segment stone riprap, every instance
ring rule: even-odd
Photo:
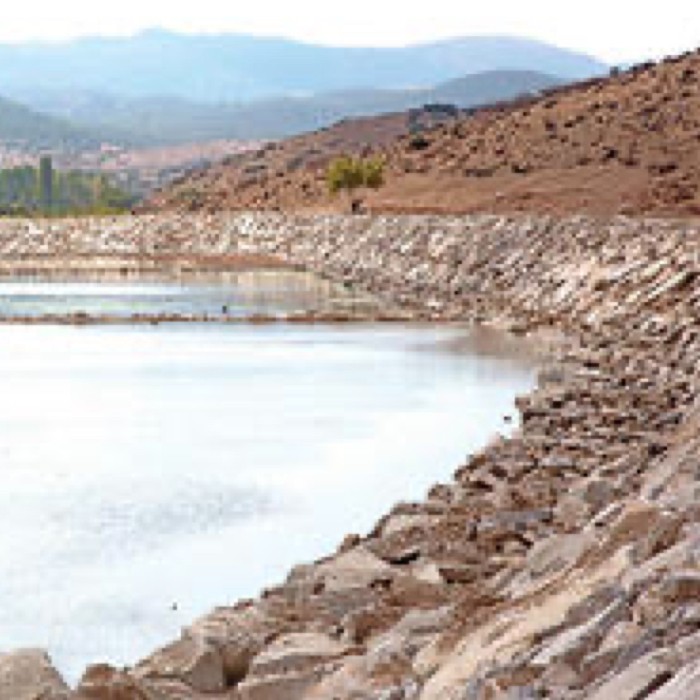
[[[508,700],[538,698],[635,700],[697,697],[700,651],[700,406],[697,401],[700,343],[700,225],[692,222],[616,219],[508,217],[293,217],[278,215],[221,215],[205,217],[162,216],[94,221],[0,222],[0,255],[3,267],[39,261],[58,270],[67,260],[102,261],[136,260],[143,250],[191,265],[216,256],[267,256],[367,290],[416,317],[492,323],[557,339],[536,391],[518,401],[522,426],[513,437],[496,440],[458,469],[452,483],[435,485],[422,502],[397,504],[367,536],[349,535],[333,556],[293,569],[286,581],[263,592],[259,599],[220,608],[183,630],[182,637],[129,669],[91,666],[76,690],[50,690],[73,699],[227,698],[245,700]]]

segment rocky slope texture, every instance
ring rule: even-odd
[[[463,213],[479,211],[557,213],[693,215],[700,210],[700,51],[655,64],[640,66],[619,75],[556,89],[537,99],[479,111],[418,134],[416,129],[390,144],[372,147],[387,160],[387,184],[381,191],[365,196],[367,209],[378,212],[397,211]],[[150,204],[153,209],[225,209],[338,210],[348,204],[328,195],[324,177],[327,164],[337,151],[326,147],[322,138],[310,136],[303,142],[284,142],[273,150],[193,175],[154,197]],[[316,151],[314,160],[299,159],[304,151]]]
[[[436,485],[421,503],[400,503],[365,537],[349,535],[336,553],[314,564],[297,566],[282,584],[268,589],[258,599],[220,608],[183,631],[182,637],[129,669],[91,666],[76,691],[68,691],[40,652],[0,656],[0,700],[60,699],[401,700],[691,700],[700,696],[700,532],[698,528],[700,429],[697,356],[700,351],[700,225],[656,220],[478,216],[474,217],[318,218],[222,215],[208,218],[162,217],[94,222],[57,222],[41,230],[19,221],[0,225],[0,248],[6,258],[40,254],[54,262],[76,255],[120,255],[145,245],[190,260],[215,253],[274,255],[370,290],[427,316],[490,321],[558,336],[556,362],[541,372],[538,391],[518,401],[523,425],[513,438],[496,440],[459,469],[451,483]]]
[[[439,124],[450,124],[460,117],[460,110],[450,105],[434,105],[404,112],[390,113],[379,116],[344,120],[332,126],[309,134],[305,134],[246,153],[234,155],[210,167],[195,170],[175,180],[139,209],[174,209],[188,211],[214,210],[242,206],[252,209],[279,209],[281,201],[269,184],[279,178],[279,188],[294,193],[310,205],[314,203],[320,187],[325,187],[325,174],[329,161],[345,153],[369,154],[386,148],[396,140],[413,132],[431,128]],[[307,182],[308,174],[313,172],[317,181],[313,186]],[[241,201],[234,204],[231,198],[233,192]],[[288,195],[283,201],[292,201]]]

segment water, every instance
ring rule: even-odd
[[[74,681],[88,662],[105,661],[128,664],[178,635],[180,628],[216,605],[229,603],[282,580],[291,566],[331,552],[347,532],[366,532],[395,501],[421,498],[436,480],[447,480],[468,454],[508,427],[502,417],[513,412],[513,397],[532,388],[534,368],[520,359],[521,348],[490,334],[471,334],[456,328],[393,326],[240,326],[183,324],[157,327],[0,326],[0,650],[32,645],[47,647],[63,672]]]
[[[44,315],[60,316],[83,313],[93,316],[107,316],[125,318],[135,314],[154,315],[202,316],[207,315],[237,317],[253,315],[277,315],[336,307],[357,307],[371,305],[372,299],[357,297],[341,287],[304,273],[262,270],[214,275],[184,275],[180,280],[139,279],[136,283],[116,280],[96,282],[74,281],[59,281],[41,284],[31,279],[20,281],[0,281],[0,317],[36,317]]]

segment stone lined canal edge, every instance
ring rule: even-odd
[[[69,690],[41,651],[24,651],[0,656],[0,700],[227,698],[245,700],[459,700],[547,698],[609,700],[689,700],[700,696],[700,411],[697,398],[700,343],[700,224],[692,221],[484,216],[460,218],[420,217],[304,217],[225,214],[196,217],[169,215],[102,220],[0,223],[0,257],[4,271],[39,261],[57,269],[71,259],[120,261],[124,256],[165,255],[193,265],[200,256],[266,255],[369,292],[418,317],[486,323],[558,337],[554,361],[541,372],[537,391],[518,400],[523,427],[511,438],[496,440],[458,469],[451,483],[434,485],[423,502],[397,504],[367,536],[349,535],[334,555],[295,568],[284,582],[265,590],[258,599],[220,608],[184,629],[180,638],[127,670],[101,665],[89,667],[76,690]]]

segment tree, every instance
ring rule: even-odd
[[[379,189],[384,183],[384,161],[380,158],[354,158],[347,156],[343,156],[331,162],[327,174],[327,183],[330,194],[336,194],[344,190],[348,192],[351,202],[351,208],[353,212],[358,210],[360,202],[352,197],[358,188]]]
[[[41,206],[47,213],[51,211],[53,204],[53,166],[51,156],[42,156],[39,165],[39,189]]]

